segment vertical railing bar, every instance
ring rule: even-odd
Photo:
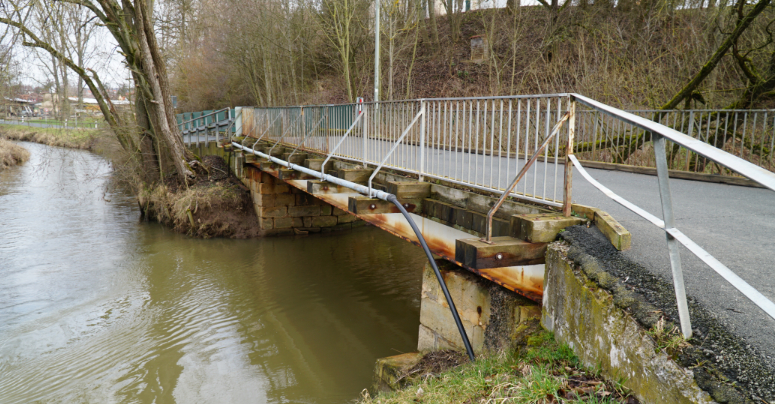
[[[476,150],[474,156],[475,157],[474,162],[474,181],[471,183],[476,185],[479,180],[479,110],[480,112],[479,104],[480,106],[479,100],[476,100],[476,128],[474,131],[476,146]]]
[[[499,123],[499,132],[498,141],[499,149],[497,165],[498,165],[498,178],[496,182],[496,189],[500,189],[501,185],[501,172],[502,154],[503,150],[502,146],[503,140],[503,115],[504,111],[503,104],[503,98],[500,101],[500,107],[499,116],[500,114]]]
[[[759,164],[761,167],[763,160],[763,153],[766,134],[767,119],[768,111],[765,111],[764,114],[762,121],[762,130],[760,138],[760,147]]]
[[[548,147],[544,149],[544,160],[543,164],[544,168],[543,183],[541,198],[546,200],[546,188],[548,172]],[[546,137],[550,136],[549,135],[551,118],[551,99],[547,97],[546,114],[546,119],[545,123],[546,129]]]
[[[489,100],[484,100],[484,110],[482,116],[482,175],[482,179],[480,183],[478,183],[485,187],[486,178],[487,174],[487,136],[487,128],[488,114]]]
[[[517,119],[515,129],[516,127],[515,140],[515,176],[519,171],[519,157],[520,135],[521,127],[520,129],[521,121],[521,101],[519,98],[517,101]],[[516,191],[518,192],[518,188]]]
[[[495,111],[496,107],[495,100],[492,100],[491,118],[490,129],[490,156],[489,160],[490,164],[489,187],[492,188],[493,186],[494,168],[495,160],[494,145],[495,123]]]
[[[743,131],[741,139],[740,155],[739,156],[740,158],[744,158],[744,151],[745,145],[744,143],[746,135],[747,127],[748,116],[747,112],[743,112],[744,116],[743,127],[742,129]]]
[[[458,178],[457,169],[463,164],[458,164],[459,159],[461,156],[461,150],[459,146],[461,142],[460,141],[460,124],[461,120],[460,111],[460,101],[456,101],[455,104],[456,111],[455,116],[456,117],[455,124],[455,167],[454,165],[455,174],[454,178]],[[462,172],[459,178],[462,182]]]
[[[773,115],[773,118],[772,133],[770,136],[771,141],[770,145],[769,154],[769,158],[770,164],[772,164],[773,156],[773,149],[775,146],[775,115]]]
[[[573,149],[575,137],[576,103],[575,99],[571,96],[569,99],[569,120],[568,125],[569,131],[566,146],[566,151],[563,194],[563,215],[566,217],[570,217],[572,212],[572,181],[573,167],[570,159],[573,154]]]
[[[529,139],[531,124],[530,126],[531,108],[531,100],[526,100],[527,108],[526,112],[525,139],[524,158],[526,162],[528,161],[529,145]],[[524,184],[523,189],[523,195],[527,195],[527,181],[523,181]]]
[[[512,99],[509,99],[508,106],[508,110],[507,133],[507,140],[506,161],[507,165],[506,170],[506,175],[508,176],[510,172],[510,160],[511,162],[510,153],[511,138],[512,118]]]
[[[553,191],[553,195],[552,200],[557,201],[557,179],[558,171],[559,149],[559,139],[560,137],[559,132],[555,139],[554,160],[554,174]],[[558,97],[557,104],[557,117],[562,116],[562,99]],[[570,131],[570,126],[568,126],[568,131]]]
[[[681,264],[680,252],[678,242],[666,231],[666,236],[673,277],[673,282],[675,291],[680,323],[683,336],[687,339],[691,338],[692,334],[691,324],[686,295]],[[672,201],[669,184],[668,171],[665,148],[665,140],[664,136],[653,134],[658,178],[665,230],[675,228],[675,224],[672,206]]]
[[[536,99],[536,110],[535,144],[533,150],[533,154],[538,153],[538,140],[540,132],[540,99]],[[533,186],[532,193],[533,197],[537,197],[536,195],[537,181],[537,165],[533,165]]]

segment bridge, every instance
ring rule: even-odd
[[[594,224],[621,253],[673,283],[683,336],[692,337],[686,290],[736,333],[746,338],[775,365],[775,290],[772,241],[775,235],[773,153],[775,114],[769,111],[622,111],[576,94],[414,100],[336,105],[225,109],[178,117],[185,141],[201,153],[229,153],[233,169],[251,187],[264,234],[290,235],[352,226],[355,217],[425,248],[429,257],[438,256],[539,303],[543,295],[544,250],[565,227],[583,223]],[[452,299],[445,293],[465,346],[472,352]],[[443,288],[444,281],[437,268],[436,276]]]

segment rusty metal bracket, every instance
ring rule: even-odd
[[[550,135],[546,138],[535,152],[529,161],[524,165],[510,185],[501,195],[498,201],[490,210],[487,215],[485,238],[481,241],[492,245],[491,237],[492,229],[492,219],[494,215],[517,184],[524,176],[537,159],[546,146],[559,131],[564,123],[568,120],[571,114],[570,111],[565,113],[561,119],[556,123]]]

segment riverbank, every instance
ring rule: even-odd
[[[222,158],[217,156],[204,156],[200,164],[192,165],[197,174],[195,182],[187,185],[173,179],[163,183],[146,186],[142,186],[138,193],[138,202],[145,218],[164,224],[179,233],[201,238],[223,237],[240,239],[258,237],[260,228],[250,195],[249,190],[230,173],[228,166]]]
[[[30,159],[30,153],[25,148],[9,141],[0,139],[0,170],[2,170],[14,166],[22,164]]]
[[[372,398],[366,392],[359,404],[390,404],[424,402],[433,403],[513,402],[526,403],[554,403],[561,402],[584,403],[639,403],[622,386],[622,381],[604,381],[596,371],[582,367],[579,359],[567,345],[556,343],[552,334],[545,331],[539,331],[527,339],[527,345],[518,350],[495,355],[480,355],[474,363],[468,362],[465,354],[448,351],[432,352],[425,355],[419,363],[404,372],[404,379],[410,380],[402,390],[378,394]]]
[[[102,131],[98,129],[81,129],[45,128],[31,127],[20,125],[0,125],[0,137],[13,140],[34,142],[50,146],[64,147],[68,148],[88,150],[93,150],[97,146],[110,141],[112,137],[107,135]]]

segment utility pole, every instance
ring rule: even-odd
[[[380,7],[380,0],[375,0],[375,56],[374,89],[374,103],[379,101],[380,73]]]

